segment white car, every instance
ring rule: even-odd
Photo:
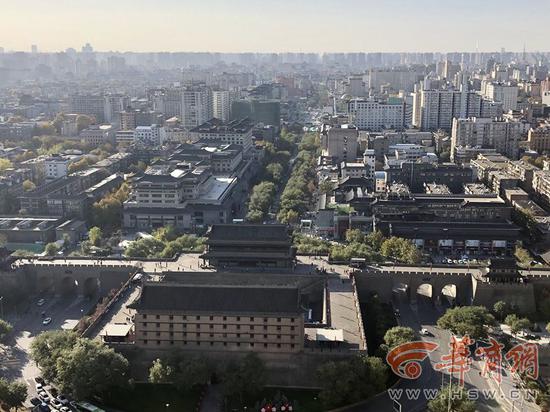
[[[43,306],[45,303],[45,299],[42,298],[37,301],[37,306]]]
[[[426,328],[422,328],[420,331],[420,334],[423,336],[431,336],[431,334]]]
[[[36,389],[37,393],[39,393],[43,391],[43,385],[41,383],[37,383],[36,385]]]
[[[49,325],[51,323],[52,319],[51,317],[48,317],[44,319],[42,323],[44,325]]]

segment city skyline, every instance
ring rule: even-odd
[[[228,4],[220,0],[214,0],[204,3],[193,0],[178,2],[174,0],[160,0],[154,3],[148,0],[109,2],[102,0],[93,3],[86,1],[76,3],[63,0],[55,0],[46,4],[37,0],[29,0],[23,13],[20,5],[11,3],[3,6],[4,23],[0,30],[0,46],[6,50],[31,51],[31,45],[37,45],[39,51],[51,52],[80,47],[88,42],[101,51],[158,52],[313,52],[428,52],[467,51],[494,52],[502,49],[520,51],[526,46],[528,51],[543,51],[547,49],[544,16],[550,14],[550,3],[539,0],[526,0],[521,10],[531,10],[529,25],[517,25],[517,6],[510,1],[488,1],[482,4],[469,0],[464,1],[460,9],[436,0],[423,0],[412,3],[402,0],[383,2],[348,0],[338,2],[333,0],[303,1],[298,4],[283,0],[267,4],[249,0],[238,0]],[[52,26],[53,18],[64,23]]]

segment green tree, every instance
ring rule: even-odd
[[[82,115],[78,115],[76,119],[78,132],[79,132],[87,128],[92,124],[94,123],[95,119],[94,120],[92,116]]]
[[[365,239],[365,236],[360,229],[348,229],[345,234],[346,242],[351,243],[363,243]]]
[[[448,309],[443,316],[441,316],[437,322],[437,325],[442,328],[447,329],[460,336],[466,335],[466,334],[475,339],[482,339],[487,337],[487,326],[495,325],[495,319],[484,306],[467,306]]]
[[[103,231],[108,233],[120,227],[122,216],[123,202],[127,200],[130,194],[130,188],[128,184],[124,183],[117,190],[110,193],[100,200],[92,205],[91,218],[93,225],[102,228]]]
[[[47,380],[56,380],[57,376],[57,359],[59,358],[76,344],[78,337],[75,332],[61,331],[47,331],[40,334],[31,342],[31,357],[40,367],[43,377]]]
[[[413,243],[405,239],[397,237],[391,237],[391,238],[384,240],[380,249],[382,255],[388,258],[390,258],[406,264],[417,264],[421,262],[422,256],[420,252]]]
[[[157,239],[163,242],[169,242],[177,239],[178,235],[176,230],[174,226],[172,225],[169,225],[159,228],[153,232],[153,236]]]
[[[516,246],[515,252],[515,256],[519,263],[523,266],[529,266],[532,259],[530,254],[529,251],[522,247],[518,246]]]
[[[6,171],[8,169],[13,167],[13,165],[11,161],[7,159],[4,158],[0,158],[0,173],[2,173]]]
[[[149,382],[154,384],[165,383],[172,383],[173,376],[173,369],[170,365],[166,365],[162,360],[157,358],[152,364],[149,370]]]
[[[61,357],[57,359],[56,365],[57,375],[56,380],[62,391],[70,394],[76,398],[83,399],[93,395],[100,394],[117,387],[124,387],[128,382],[128,362],[124,357],[102,343],[97,341],[80,337],[72,348],[63,352]]]
[[[282,165],[279,163],[271,163],[267,165],[265,169],[268,179],[274,183],[278,184],[282,181],[284,169]]]
[[[266,369],[264,363],[256,354],[250,352],[243,358],[235,363],[230,363],[225,370],[223,381],[224,392],[227,397],[238,397],[242,405],[245,396],[252,396],[258,393],[264,387],[266,376]]]
[[[388,370],[387,366],[380,358],[363,356],[358,356],[345,361],[332,362],[327,362],[318,368],[317,373],[318,381],[322,388],[319,396],[324,406],[324,410],[332,409],[341,406],[354,403],[368,398],[382,391],[386,388],[386,384],[388,377]]]
[[[453,412],[476,412],[475,402],[469,400],[463,387],[456,385],[452,387],[450,392],[449,390],[449,386],[442,387],[436,398],[428,402],[428,409],[432,412],[448,412],[449,410]],[[450,410],[449,407],[449,394],[451,391],[450,402]]]
[[[325,194],[327,194],[333,191],[334,189],[334,184],[332,181],[328,180],[324,180],[324,181],[320,183],[319,188],[320,193]]]
[[[102,230],[98,227],[96,226],[89,229],[88,237],[92,245],[97,247],[101,245],[101,241],[103,236]]]
[[[124,251],[124,255],[128,257],[140,257],[144,258],[152,256],[155,256],[160,253],[165,249],[164,243],[154,238],[142,238],[129,244]]]
[[[497,301],[493,306],[493,312],[497,315],[498,319],[502,321],[509,312],[509,308],[507,303],[503,301]]]
[[[391,349],[402,344],[414,341],[416,336],[414,330],[409,327],[396,326],[388,330],[387,331],[384,336],[384,340],[387,346]]]
[[[45,252],[47,256],[54,256],[59,250],[59,248],[56,243],[47,243],[45,247]]]
[[[0,341],[4,341],[5,338],[10,334],[13,329],[12,325],[6,321],[2,319],[0,319]]]
[[[515,335],[520,331],[528,328],[532,326],[532,324],[530,320],[526,318],[521,318],[519,317],[515,314],[510,314],[505,318],[504,323],[509,326],[513,335]]]
[[[4,399],[2,399],[7,406],[9,410],[13,408],[17,411],[21,407],[25,401],[28,395],[27,389],[27,385],[23,382],[15,381],[10,383],[7,387],[7,391],[6,395]]]
[[[30,180],[26,179],[28,180],[23,181],[22,186],[24,190],[25,191],[27,192],[36,189],[36,185]]]
[[[365,238],[365,242],[373,249],[377,251],[379,251],[385,239],[383,233],[377,230],[376,231],[370,232]]]

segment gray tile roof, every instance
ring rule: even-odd
[[[291,314],[296,315],[300,313],[299,300],[299,289],[295,287],[281,286],[240,286],[218,285],[201,285],[183,284],[168,282],[152,282],[144,284],[140,297],[131,305],[139,310],[169,312],[208,313],[208,314],[221,313],[260,314]]]

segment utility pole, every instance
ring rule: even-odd
[[[4,296],[0,296],[0,318],[3,319],[4,317],[3,304]]]

